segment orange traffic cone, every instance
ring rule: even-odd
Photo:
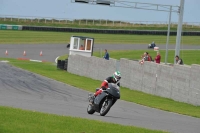
[[[5,55],[8,55],[8,51],[6,49]]]
[[[26,56],[26,51],[24,51],[23,56]]]
[[[41,57],[43,55],[41,50],[40,55]]]

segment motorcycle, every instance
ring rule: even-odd
[[[152,44],[148,44],[148,49],[156,47],[156,44],[154,43],[150,43]]]
[[[120,88],[117,84],[109,83],[107,89],[102,91],[102,93],[95,97],[94,101],[91,104],[91,98],[92,94],[89,94],[88,98],[90,103],[89,104],[87,108],[87,113],[90,114],[94,114],[96,112],[100,113],[101,116],[105,116],[109,111],[110,109],[115,103],[119,98],[120,100]],[[95,90],[98,91],[98,90],[99,89]]]

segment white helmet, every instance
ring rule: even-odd
[[[113,75],[113,77],[117,83],[121,78],[121,73],[118,71],[116,71]]]

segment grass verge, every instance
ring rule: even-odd
[[[55,65],[53,65],[50,63],[41,63],[25,61],[19,61],[15,59],[5,59],[1,58],[0,60],[9,60],[11,64],[17,67],[48,77],[79,88],[85,90],[92,92],[94,92],[95,88],[99,86],[101,83],[101,81],[91,79],[91,78],[84,77],[73,74],[67,72],[62,70],[58,70]],[[127,88],[121,87],[121,99],[127,101],[136,103],[154,108],[177,113],[191,116],[200,118],[200,106],[195,106],[185,103],[175,101],[170,99],[152,95],[144,93],[139,91],[131,90]]]
[[[157,44],[166,44],[166,36],[156,35],[131,35],[111,34],[102,34],[86,33],[82,33],[62,32],[52,32],[32,31],[20,31],[4,30],[0,30],[0,44],[54,44],[61,43],[66,44],[70,42],[70,38],[72,35],[83,36],[93,37],[95,40],[95,44],[146,44],[146,45],[152,42],[153,40]],[[198,36],[183,36],[182,39],[182,44],[193,45],[200,45],[200,37]],[[169,44],[176,44],[176,36],[170,36],[170,39]]]
[[[103,133],[101,132],[111,133],[115,132],[116,133],[123,133],[121,132],[129,133],[164,133],[164,131],[150,130],[144,128],[140,128],[132,126],[125,126],[117,124],[108,123],[95,120],[90,120],[81,118],[71,117],[61,116],[50,114],[41,113],[32,111],[27,111],[19,109],[15,109],[7,107],[1,107],[0,105],[0,132],[3,133]]]

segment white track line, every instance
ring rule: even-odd
[[[61,56],[58,56],[55,60],[56,65],[57,63],[57,59]]]
[[[1,61],[0,62],[3,62],[6,63],[10,61],[3,60]]]
[[[43,62],[40,60],[34,60],[30,59],[29,61],[38,62]]]

